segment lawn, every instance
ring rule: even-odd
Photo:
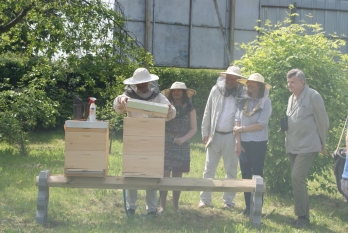
[[[242,193],[237,193],[235,200],[236,204],[235,208],[228,210],[222,209],[221,193],[213,193],[213,206],[201,210],[197,207],[199,200],[199,192],[182,192],[180,205],[183,215],[177,214],[173,209],[171,203],[171,192],[169,192],[167,208],[164,214],[155,218],[144,218],[145,208],[145,191],[139,191],[138,198],[138,207],[136,217],[129,218],[125,215],[123,194],[122,190],[71,189],[61,188],[50,188],[50,195],[47,225],[38,225],[35,220],[37,195],[38,191],[35,185],[35,178],[41,170],[50,170],[52,174],[63,174],[64,162],[64,131],[57,131],[48,133],[32,134],[30,144],[31,151],[28,157],[19,156],[14,148],[4,143],[0,144],[0,232],[158,232],[348,232],[348,205],[339,193],[330,194],[325,190],[315,191],[315,187],[319,187],[319,183],[309,182],[311,209],[311,225],[301,230],[293,229],[289,223],[294,216],[293,211],[293,202],[291,193],[284,195],[276,195],[269,192],[265,194],[261,229],[255,229],[243,215],[244,201]],[[200,138],[198,134],[192,139],[191,164],[191,170],[185,177],[202,177],[205,160],[204,146],[200,143]],[[116,176],[121,175],[122,145],[122,139],[118,137],[112,141],[112,148],[109,158],[109,175]],[[221,161],[217,173],[217,177],[225,177]],[[330,173],[330,177],[334,180],[334,176]]]

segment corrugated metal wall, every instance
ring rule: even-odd
[[[150,9],[146,9],[146,0],[118,0],[123,5],[125,15],[128,19],[127,28],[133,32],[141,43],[145,45],[147,36],[149,38],[148,49],[153,55],[155,60],[155,64],[159,66],[166,66],[204,68],[220,68],[228,66],[229,62],[224,47],[224,43],[213,1],[209,0],[151,0],[149,5]],[[224,29],[227,33],[230,21],[230,0],[217,0],[219,10]],[[150,29],[146,33],[146,12],[150,12]]]
[[[128,30],[133,32],[137,39],[153,54],[156,66],[164,66],[198,68],[208,68],[225,69],[232,60],[241,58],[243,52],[235,49],[234,43],[246,43],[254,40],[257,34],[254,28],[257,25],[262,26],[266,19],[270,19],[274,23],[278,21],[283,21],[287,14],[289,4],[295,4],[290,0],[216,0],[222,24],[222,29],[226,37],[226,42],[223,38],[217,14],[213,0],[117,0],[123,7],[127,22]],[[321,23],[327,35],[335,33],[345,40],[347,44],[341,51],[348,53],[348,1],[334,0],[297,0],[295,10],[300,16],[295,18],[296,24],[305,19],[307,23]],[[309,13],[313,14],[312,18],[305,17]],[[257,21],[261,18],[261,23]]]
[[[317,23],[322,25],[323,29],[326,33],[327,38],[331,35],[335,34],[346,41],[346,46],[342,48],[342,52],[348,53],[348,1],[326,0],[297,0],[295,4],[296,8],[292,11],[299,14],[299,16],[294,18],[296,23],[300,23],[302,21],[313,24]],[[260,17],[263,23],[266,19],[270,19],[272,22],[283,21],[287,14],[289,4],[294,4],[295,0],[261,0],[260,9],[261,14]],[[312,17],[308,17],[307,15],[312,15]]]

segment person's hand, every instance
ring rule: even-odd
[[[170,118],[173,112],[173,109],[171,104],[168,104],[168,111],[167,118]]]
[[[243,128],[242,126],[234,126],[233,130],[233,134],[236,135],[242,132]]]
[[[320,153],[326,156],[328,155],[328,153],[326,149],[325,150],[325,146],[322,146]]]
[[[174,138],[174,142],[173,140],[174,144],[181,145],[186,141],[182,138]]]
[[[130,98],[126,96],[122,96],[120,100],[121,105],[123,108],[127,108],[126,107],[127,102]]]
[[[244,148],[242,147],[241,143],[236,143],[235,146],[235,152],[236,156],[238,156],[239,157],[242,151],[245,152]]]
[[[208,141],[209,137],[210,136],[204,136],[203,138],[202,136],[202,141],[204,145],[206,145]]]

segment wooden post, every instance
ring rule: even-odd
[[[50,171],[49,170],[45,170],[40,172],[39,176],[38,185],[38,194],[37,203],[36,222],[38,224],[42,224],[46,223],[47,219],[48,206],[49,196],[49,187],[47,183],[47,181],[50,175]]]
[[[263,201],[264,185],[263,178],[260,176],[256,176],[254,175],[252,179],[255,183],[256,185],[255,190],[256,191],[252,193],[251,200],[250,219],[250,220],[254,226],[259,228],[261,225],[261,217]]]

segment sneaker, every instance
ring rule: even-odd
[[[293,226],[296,228],[304,228],[308,223],[309,225],[309,219],[303,218],[298,218],[298,219],[292,222]]]
[[[135,215],[135,210],[133,209],[127,209],[127,213],[130,215]]]
[[[233,205],[231,204],[224,204],[222,208],[225,209],[229,209],[233,208]]]
[[[158,215],[162,215],[164,213],[164,209],[163,208],[159,208],[158,212],[157,210]]]
[[[200,202],[198,206],[200,208],[204,208],[208,206],[206,203],[202,202]]]

